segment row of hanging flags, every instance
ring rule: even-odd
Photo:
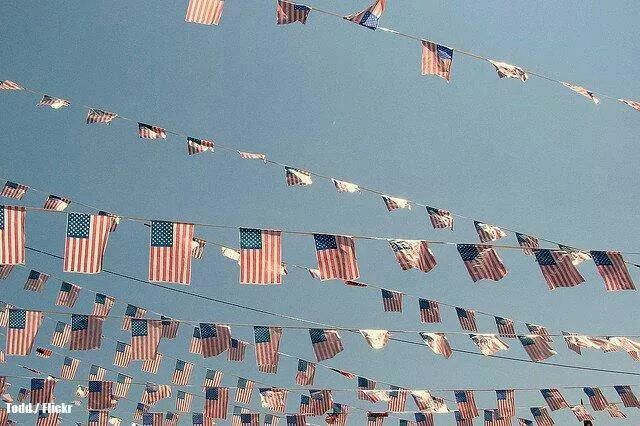
[[[422,50],[421,65],[421,74],[438,76],[449,82],[451,78],[451,71],[455,49],[413,36],[403,35],[420,41]],[[208,25],[218,25],[221,17],[224,5],[224,0],[189,0],[185,21],[187,22]],[[276,11],[276,21],[278,25],[297,23],[306,24],[310,12],[314,10],[323,13],[328,12],[302,4],[298,4],[283,0],[277,0]],[[344,16],[345,20],[372,30],[379,28],[379,22],[386,7],[386,0],[375,0],[371,5],[362,11]],[[460,53],[489,62],[494,67],[499,78],[514,78],[524,82],[529,78],[529,74],[521,67],[504,62],[485,58],[479,55],[458,51]],[[601,101],[594,92],[583,87],[570,83],[548,78],[579,94],[596,104]],[[617,99],[622,103],[640,111],[640,102],[626,99]],[[390,33],[401,34],[394,30],[380,27],[380,29]],[[9,82],[8,87],[12,87]]]

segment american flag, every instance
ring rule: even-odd
[[[393,385],[390,385],[390,390],[388,393],[389,398],[387,411],[392,412],[400,412],[405,411],[408,391]]]
[[[91,315],[106,317],[110,314],[111,309],[115,303],[115,298],[110,296],[105,295],[98,292],[95,297],[93,310]]]
[[[425,273],[433,269],[436,265],[436,260],[426,241],[416,240],[394,240],[389,240],[389,243],[402,270],[407,270],[416,268]]]
[[[239,232],[240,238],[240,283],[245,284],[280,284],[282,281],[281,274],[282,252],[282,232],[278,230],[267,230],[244,228],[240,228]]]
[[[474,225],[477,233],[481,242],[485,243],[495,241],[507,236],[503,230],[496,226],[477,221],[474,221]]]
[[[554,251],[546,249],[535,249],[533,251],[537,262],[550,290],[560,287],[572,287],[584,282],[584,278],[572,263],[569,255],[562,251]]]
[[[261,414],[257,413],[241,413],[234,415],[234,419],[238,418],[237,419],[237,426],[259,426],[260,424],[259,419]],[[235,426],[235,423],[232,422],[232,425]]]
[[[517,66],[503,62],[488,60],[495,68],[499,78],[512,78],[519,79],[524,82],[528,79],[527,73],[521,68]]]
[[[605,287],[607,291],[631,290],[635,290],[634,282],[633,283],[621,254],[619,252],[595,251],[590,251],[591,255],[596,265],[596,269],[603,279],[605,283]]]
[[[367,426],[382,426],[384,421],[389,415],[387,412],[367,412],[366,416],[367,422]]]
[[[286,415],[285,419],[286,421],[286,426],[307,426],[306,415],[300,414],[294,414],[292,415]]]
[[[284,413],[286,406],[286,402],[287,396],[289,391],[287,389],[277,388],[259,388],[259,390],[261,401],[261,406],[275,412]]]
[[[206,372],[205,377],[203,381],[203,388],[210,387],[219,387],[221,386],[224,375],[223,371],[217,370],[207,369]]]
[[[585,393],[588,397],[592,408],[596,411],[600,411],[604,410],[609,403],[600,389],[596,387],[584,387],[583,389]]]
[[[543,337],[534,335],[530,335],[526,336],[519,335],[518,337],[525,350],[529,356],[533,361],[542,361],[552,356],[557,354],[549,345],[547,341]]]
[[[307,186],[312,184],[312,178],[310,172],[287,166],[285,166],[285,178],[287,186]]]
[[[230,361],[242,362],[244,359],[247,342],[240,340],[232,338],[230,341],[229,350],[227,353],[227,360]]]
[[[161,330],[161,337],[171,339],[176,338],[179,326],[179,321],[173,319],[165,316],[161,316],[162,329]]]
[[[66,282],[62,282],[60,290],[55,302],[55,305],[59,306],[63,306],[73,308],[78,298],[81,289],[78,285]]]
[[[552,411],[555,411],[563,408],[567,408],[570,406],[562,394],[558,389],[554,388],[548,389],[540,389],[540,391],[547,404]]]
[[[125,311],[125,316],[123,319],[122,330],[131,330],[131,318],[142,318],[146,315],[147,311],[146,309],[129,304],[128,304]]]
[[[569,407],[576,417],[578,421],[583,422],[588,421],[592,421],[594,420],[590,413],[589,413],[583,405],[576,405],[576,406]]]
[[[347,418],[349,411],[349,407],[343,404],[338,403],[334,402],[331,411],[327,415],[325,419],[327,425],[336,426],[346,426]]]
[[[128,394],[131,384],[133,380],[132,377],[125,375],[119,372],[115,383],[115,387],[113,391],[114,396],[121,398],[126,398]]]
[[[405,199],[383,195],[382,194],[382,198],[388,211],[394,211],[400,209],[411,209],[411,205],[409,201]]]
[[[138,122],[138,133],[140,138],[151,139],[166,139],[166,129],[156,126],[142,123]]]
[[[473,426],[474,423],[473,418],[465,418],[461,412],[456,410],[456,411],[452,412],[454,413],[454,418],[456,422],[456,426]]]
[[[593,92],[588,90],[583,87],[571,84],[571,83],[566,82],[562,82],[563,86],[564,86],[573,91],[591,100],[594,104],[598,104],[600,102],[599,98],[595,96]]]
[[[527,419],[522,418],[518,418],[518,425],[521,426],[532,426],[533,424],[533,422]]]
[[[474,282],[483,279],[487,279],[497,281],[503,278],[507,273],[506,267],[496,252],[491,247],[479,245],[458,244],[457,248],[468,272]]]
[[[18,402],[22,402],[24,401],[28,398],[29,394],[29,390],[25,389],[26,388],[21,388],[18,393],[17,398]]]
[[[154,383],[148,382],[145,386],[141,398],[141,402],[150,406],[152,406],[163,399],[170,398],[172,391],[171,386],[163,384],[164,385],[159,385]]]
[[[426,208],[429,215],[430,220],[434,229],[443,229],[448,228],[453,230],[454,226],[454,218],[449,211],[431,207],[427,206]]]
[[[14,308],[14,306],[10,304],[5,304],[4,308],[0,311],[0,327],[7,327],[9,315],[9,309]]]
[[[112,408],[112,390],[113,382],[109,381],[89,381],[88,388],[89,391],[87,408],[90,410],[107,410]]]
[[[0,280],[4,280],[8,278],[13,270],[14,270],[14,265],[0,265]]]
[[[474,393],[472,390],[455,390],[454,393],[455,400],[459,411],[461,412],[464,418],[474,418],[480,416],[475,402]]]
[[[433,413],[434,412],[438,413],[445,412],[449,411],[443,398],[437,397],[432,396],[429,391],[423,390],[413,390],[410,392],[413,398],[416,405],[420,411]]]
[[[367,8],[361,11],[344,17],[345,19],[370,29],[375,30],[378,26],[379,20],[381,16],[385,9],[386,4],[386,0],[375,0],[373,4]]]
[[[441,77],[448,82],[450,79],[453,56],[453,50],[449,48],[426,40],[422,40],[422,49],[421,72],[422,75],[436,75]]]
[[[282,327],[254,326],[254,333],[256,360],[258,367],[263,367],[263,369],[269,369],[276,370],[279,359],[279,346],[282,335]]]
[[[162,360],[163,356],[162,354],[158,352],[153,359],[151,359],[143,361],[141,368],[141,371],[153,374],[157,374],[158,371]]]
[[[60,374],[61,378],[68,380],[73,380],[77,372],[80,362],[80,360],[73,358],[65,356],[64,360],[62,365]]]
[[[313,348],[317,361],[321,361],[332,358],[339,353],[343,351],[342,343],[339,335],[336,330],[309,329],[309,331]]]
[[[495,316],[495,320],[498,332],[501,337],[512,338],[516,338],[516,334],[513,320],[506,318]]]
[[[204,412],[205,416],[212,418],[226,419],[227,415],[228,397],[228,388],[220,387],[211,387],[205,389],[205,397]]]
[[[189,383],[193,368],[193,364],[179,359],[177,359],[174,371],[171,379],[172,383],[177,385],[184,386]]]
[[[314,238],[319,271],[321,280],[335,279],[350,280],[354,280],[359,278],[359,271],[356,258],[355,243],[353,238],[346,236],[319,234],[314,234]]]
[[[263,160],[266,164],[266,155],[261,153],[255,153],[238,151],[239,156],[243,159],[256,159]]]
[[[131,350],[132,360],[152,360],[156,355],[161,336],[161,321],[157,320],[139,319],[131,319],[131,329],[132,335],[131,342],[132,352]]]
[[[30,385],[30,404],[46,403],[54,402],[54,392],[56,384],[56,379],[49,377],[45,378],[47,379],[37,378],[32,378]]]
[[[29,188],[28,186],[8,181],[7,180],[4,187],[0,193],[0,196],[21,200],[24,196]]]
[[[101,347],[102,328],[104,319],[96,316],[73,314],[72,317],[71,333],[70,346],[70,350],[87,350],[99,348]]]
[[[342,181],[332,178],[332,183],[333,181],[334,186],[338,192],[353,193],[360,191],[360,187],[356,184],[344,181]]]
[[[214,152],[214,142],[210,140],[205,140],[189,137],[187,137],[187,149],[188,155],[192,155],[208,151]]]
[[[539,242],[537,238],[533,236],[523,234],[516,232],[516,237],[519,244],[522,248],[522,252],[527,255],[533,255],[535,249],[539,249]]]
[[[606,409],[611,418],[626,418],[627,416],[618,408],[617,404],[611,403],[606,407]]]
[[[516,415],[515,396],[515,391],[512,389],[508,389],[506,390],[496,390],[496,395],[498,411],[500,415],[505,418],[510,418]]]
[[[40,411],[39,410],[36,422],[36,426],[57,426],[62,423],[59,417],[59,413]]]
[[[416,426],[434,426],[434,422],[433,415],[430,413],[425,413],[417,412],[419,413],[414,413],[415,422]]]
[[[236,391],[235,396],[235,402],[245,404],[249,404],[251,399],[252,394],[254,387],[254,382],[248,379],[243,378],[239,376],[237,383]]]
[[[619,99],[617,100],[631,107],[637,111],[640,111],[640,102],[635,101],[631,100],[621,99]],[[1,82],[0,84],[1,86]]]
[[[316,365],[313,363],[305,360],[299,359],[298,361],[298,365],[295,379],[297,384],[303,386],[313,385],[315,375]]]
[[[178,389],[176,397],[176,411],[181,412],[188,412],[191,410],[191,406],[193,399],[193,395]]]
[[[370,379],[363,377],[358,376],[357,381],[358,388],[357,395],[358,399],[365,400],[370,402],[375,403],[381,400],[376,392],[364,392],[375,390],[377,383]]]
[[[332,408],[333,404],[332,391],[324,389],[322,390],[315,390],[311,389],[313,390],[309,390],[310,396],[310,408],[311,414],[316,416],[324,414]]]
[[[70,199],[54,195],[49,195],[43,206],[43,209],[48,210],[60,211],[64,211],[71,203]]]
[[[71,327],[70,325],[60,321],[59,320],[56,324],[51,340],[51,345],[63,348],[67,345],[71,337]]]
[[[116,231],[121,219],[120,217],[105,211],[100,210],[98,213],[99,216],[105,216],[110,218],[110,225],[109,230],[110,232],[114,232]]]
[[[94,215],[79,213],[69,213],[67,217],[67,228],[65,241],[64,262],[64,272],[74,272],[92,274],[97,273],[101,271],[105,252],[112,222],[112,218],[108,216]]]
[[[133,418],[135,420],[142,420],[143,414],[143,413],[147,412],[147,411],[149,407],[144,404],[140,403],[136,404],[136,409],[134,413]]]
[[[546,408],[542,407],[531,407],[530,410],[538,426],[553,426],[554,422],[548,412]]]
[[[461,328],[466,331],[478,332],[477,326],[475,318],[475,311],[456,307],[456,312]]]
[[[105,411],[90,410],[88,414],[88,421],[87,426],[108,426],[110,421],[109,412]]]
[[[426,323],[440,323],[441,321],[439,306],[439,302],[420,298],[418,301],[419,303],[420,318],[421,322]]]
[[[547,329],[543,326],[535,324],[529,323],[525,323],[526,326],[530,333],[534,334],[535,335],[540,336],[547,342],[552,342],[551,336],[550,335]]]
[[[53,109],[58,109],[70,106],[70,101],[65,99],[56,98],[45,94],[36,106],[47,106]]]
[[[29,311],[21,309],[9,309],[9,315],[7,332],[6,337],[6,355],[13,355],[24,356],[29,355],[43,318],[43,313],[36,311]]]
[[[216,424],[214,420],[210,418],[206,417],[205,417],[203,413],[193,413],[192,416],[192,420],[193,426],[213,426]]]
[[[505,418],[500,414],[498,409],[494,409],[488,410],[483,410],[484,426],[511,426],[512,422],[511,423],[511,418]]]
[[[151,234],[149,264],[149,273],[148,277],[150,281],[179,283],[189,285],[191,277],[191,243],[193,239],[194,229],[194,225],[183,223],[175,223],[164,221],[152,221],[151,228]]]
[[[277,13],[276,13],[278,25],[287,24],[298,22],[305,24],[311,9],[304,5],[297,4],[290,2],[282,0],[278,0],[277,7]]]
[[[445,333],[430,333],[422,332],[418,334],[432,350],[434,353],[439,354],[443,356],[448,359],[452,354],[452,350],[446,337]]]
[[[108,125],[113,120],[119,116],[115,113],[106,111],[94,108],[90,108],[88,112],[86,120],[86,124],[103,123]]]
[[[163,426],[163,413],[159,412],[146,412],[142,414],[142,425],[145,426]]]
[[[191,245],[191,254],[194,259],[201,259],[204,253],[204,251],[206,244],[206,240],[205,240],[197,236],[193,238]]]
[[[492,334],[470,334],[471,339],[479,348],[482,354],[488,356],[493,355],[498,352],[502,350],[508,350],[509,346],[505,343],[500,340],[496,335]]]
[[[201,336],[202,354],[203,358],[216,356],[228,349],[231,336],[230,327],[226,325],[222,325],[206,323],[200,323],[199,325]]]
[[[219,25],[224,5],[224,0],[189,0],[188,7],[186,12],[185,21],[190,22],[207,25]]]
[[[634,394],[630,386],[626,385],[618,385],[613,387],[620,397],[625,407],[636,407],[640,408],[640,403]]]
[[[201,354],[202,352],[201,337],[200,328],[198,327],[194,327],[194,329],[190,343],[189,351],[190,353]]]
[[[52,355],[52,351],[50,349],[39,347],[37,347],[35,352],[37,356],[42,358],[47,359]]]
[[[29,291],[40,292],[43,288],[49,277],[49,275],[44,273],[33,270],[31,270],[28,277],[26,283],[25,281],[24,289]]]
[[[25,260],[25,231],[26,211],[24,207],[12,206],[0,206],[0,264],[5,265],[9,265],[24,264]]]
[[[402,306],[403,294],[400,292],[385,289],[381,289],[381,291],[383,306],[385,312],[402,312]]]
[[[106,374],[106,369],[97,365],[93,364],[92,364],[90,368],[89,377],[88,375],[88,380],[95,380],[99,381],[104,379]]]
[[[128,344],[117,340],[113,363],[116,366],[124,368],[128,367],[131,360],[131,346]]]
[[[24,90],[23,86],[20,85],[20,84],[10,80],[4,80],[0,81],[0,90]]]

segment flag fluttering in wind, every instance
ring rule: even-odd
[[[391,290],[381,289],[382,300],[383,304],[383,308],[385,312],[402,312],[403,293]]]
[[[132,360],[153,360],[156,355],[161,336],[161,321],[157,320],[141,319],[133,318],[131,321],[131,346],[132,350],[131,352]]]
[[[278,25],[288,24],[298,22],[305,24],[308,16],[310,12],[310,8],[307,6],[283,0],[278,0],[277,4],[276,15]]]
[[[254,381],[240,377],[239,377],[237,382],[235,398],[235,402],[245,404],[249,404],[250,402],[254,387]]]
[[[605,289],[608,291],[635,290],[634,284],[630,276],[624,260],[619,252],[605,251],[591,251],[590,253],[596,265],[596,269],[603,279],[605,283]]]
[[[316,256],[321,280],[335,279],[348,280],[355,280],[359,278],[359,269],[357,263],[354,238],[347,236],[320,234],[314,234],[314,239],[316,251]]]
[[[317,361],[321,361],[332,358],[344,350],[343,348],[340,336],[336,330],[318,329],[309,329],[312,344]]]
[[[224,0],[189,0],[189,2],[185,18],[185,22],[196,23],[206,25],[219,25],[224,6]]]
[[[67,216],[67,226],[65,242],[64,259],[64,272],[74,272],[92,274],[100,272],[101,270],[113,219],[109,216],[84,214],[82,213],[69,213]]]
[[[394,211],[400,209],[406,209],[411,210],[411,205],[409,201],[401,198],[388,196],[386,195],[382,195],[382,198],[388,211]]]
[[[43,319],[43,314],[38,311],[31,311],[20,309],[13,309],[9,309],[9,314],[6,338],[6,355],[26,356],[30,354],[32,348],[38,331]]]
[[[436,260],[429,246],[427,241],[421,240],[406,240],[394,239],[389,241],[390,246],[393,251],[402,270],[408,270],[414,268],[426,273],[432,270],[436,265]]]
[[[24,87],[19,84],[19,83],[9,80],[4,80],[0,81],[0,90],[24,90]]]
[[[623,99],[619,99],[617,100],[631,107],[637,111],[640,111],[640,102],[631,100]]]
[[[25,283],[24,288],[26,290],[36,292],[40,292],[43,288],[49,277],[49,275],[35,270],[31,270]]]
[[[53,109],[59,109],[70,106],[70,102],[69,100],[52,97],[48,95],[43,95],[42,99],[38,102],[37,106],[45,106],[49,107]]]
[[[150,281],[161,282],[166,282],[189,285],[191,278],[191,244],[194,234],[194,225],[186,223],[176,223],[164,221],[151,221],[151,230],[149,264],[149,272],[148,277]]]
[[[388,330],[368,329],[362,329],[358,331],[364,338],[368,345],[373,349],[381,349],[385,347],[388,343],[391,334]]]
[[[73,308],[78,298],[81,289],[78,285],[70,283],[63,281],[59,292],[55,302],[55,306],[63,306]]]
[[[546,408],[542,407],[531,407],[530,410],[538,426],[553,426],[554,422]]]
[[[286,406],[286,402],[287,396],[289,391],[287,389],[277,388],[259,388],[259,390],[261,401],[261,406],[275,412],[284,413]]]
[[[103,322],[103,318],[89,315],[72,314],[72,320],[71,329],[70,350],[84,350],[99,349],[101,346],[101,342]]]
[[[333,181],[334,186],[338,192],[349,193],[353,193],[358,192],[360,191],[360,187],[356,184],[344,181],[342,181],[332,178],[332,183]]]
[[[481,242],[485,243],[495,241],[500,239],[506,237],[506,233],[500,228],[496,226],[477,221],[474,221],[474,225],[477,233]]]
[[[443,229],[448,228],[452,230],[454,229],[454,218],[449,211],[431,207],[427,206],[426,209],[433,227],[435,229]]]
[[[426,40],[422,40],[421,75],[434,75],[439,76],[449,82],[450,80],[453,55],[453,50],[449,48]]]
[[[224,375],[223,371],[210,369],[207,369],[206,372],[202,387],[204,388],[209,387],[221,387]]]
[[[584,387],[583,390],[589,399],[590,403],[592,407],[595,411],[601,411],[606,409],[609,404],[608,400],[606,398],[600,389],[596,387]]]
[[[192,241],[191,246],[191,254],[194,259],[201,259],[204,253],[204,250],[206,245],[206,241],[202,238],[195,236]]]
[[[386,0],[375,0],[373,4],[367,8],[361,11],[344,17],[345,19],[370,29],[375,30],[378,26],[380,18],[385,9],[386,5]]]
[[[441,321],[439,306],[439,302],[420,298],[419,301],[420,319],[422,323],[440,323]]]
[[[483,279],[497,281],[505,277],[507,273],[506,267],[494,249],[488,246],[463,244],[458,244],[457,249],[470,276],[474,282]]]
[[[108,296],[100,293],[96,293],[92,315],[98,316],[105,317],[109,316],[111,310],[115,303],[115,298],[111,296]]]
[[[171,386],[163,384],[164,385],[159,385],[154,383],[148,382],[145,386],[141,398],[141,402],[147,405],[152,406],[163,399],[169,398],[171,396],[172,392]]]
[[[276,373],[279,360],[279,347],[282,334],[282,327],[254,326],[255,351],[257,364],[258,368],[261,372]]]
[[[475,316],[475,311],[458,307],[456,307],[456,312],[461,328],[466,331],[470,331],[476,333],[478,332]]]
[[[161,315],[161,337],[163,338],[172,339],[176,338],[178,331],[180,322],[176,320]]]
[[[295,379],[297,384],[302,386],[306,386],[313,385],[315,374],[316,368],[316,364],[305,360],[299,359],[298,361],[298,365]]]
[[[600,100],[599,98],[595,96],[593,92],[588,90],[583,87],[571,84],[566,82],[562,82],[562,85],[571,90],[589,99],[595,104],[599,104]]]
[[[13,265],[24,264],[25,260],[25,233],[26,211],[25,207],[13,206],[0,206],[0,264],[5,265]]]
[[[59,211],[63,211],[71,204],[71,200],[67,198],[54,195],[49,195],[44,204],[42,209],[48,210]]]
[[[505,343],[500,340],[496,335],[490,334],[470,334],[471,339],[479,348],[482,354],[488,356],[493,355],[498,352],[502,350],[508,350],[509,346]]]
[[[594,420],[590,413],[589,413],[583,405],[576,405],[576,406],[569,407],[576,417],[578,421],[583,422],[588,421],[592,421]]]
[[[29,189],[27,185],[20,184],[9,181],[8,180],[0,193],[0,196],[21,200]]]
[[[213,324],[209,323],[199,323],[201,343],[201,353],[204,358],[216,356],[228,349],[230,344],[231,334],[230,327],[226,325]]]
[[[537,362],[542,361],[552,356],[557,354],[549,345],[547,341],[542,336],[530,335],[524,336],[519,334],[518,338],[529,356],[532,360]]]
[[[505,390],[496,390],[496,396],[498,411],[501,416],[508,419],[515,416],[516,412],[515,399],[515,391],[512,389],[507,389]]]
[[[518,243],[523,249],[523,253],[527,255],[533,255],[534,253],[533,249],[539,249],[539,242],[537,238],[533,236],[523,234],[516,232],[516,236]]]
[[[435,353],[443,356],[448,359],[452,354],[452,350],[446,337],[444,333],[430,333],[422,332],[418,334],[421,335],[420,336],[431,350]]]
[[[496,316],[495,319],[496,324],[499,336],[509,338],[516,338],[515,328],[513,320],[506,318]]]
[[[166,139],[166,129],[156,126],[142,123],[138,122],[138,133],[140,138],[147,139]]]
[[[142,318],[146,315],[147,311],[146,309],[129,304],[127,304],[122,324],[122,330],[130,330],[131,326],[131,318]]]
[[[524,83],[528,78],[527,73],[521,68],[517,66],[503,62],[488,60],[495,68],[499,78],[512,78],[519,79]]]
[[[635,395],[631,389],[631,387],[627,385],[618,385],[614,387],[625,407],[635,407],[640,408],[640,403]]]
[[[99,123],[108,125],[116,118],[119,116],[115,113],[106,111],[99,109],[94,108],[90,108],[88,112],[86,120],[86,124],[90,124]]]
[[[546,249],[533,249],[536,261],[539,266],[543,276],[550,290],[560,287],[574,287],[584,282],[584,278],[573,264],[570,257],[566,252]]]
[[[472,390],[454,390],[454,396],[458,409],[465,419],[478,417],[479,415],[475,400],[474,393]]]
[[[553,388],[546,388],[544,389],[540,389],[542,396],[549,407],[553,411],[555,411],[564,408],[570,408],[568,403],[562,394],[559,389]]]
[[[188,155],[192,155],[208,151],[214,152],[215,143],[210,140],[206,140],[189,137],[187,137],[187,151]]]
[[[287,166],[285,166],[285,178],[287,186],[307,186],[312,184],[312,178],[310,172]]]
[[[240,228],[240,257],[239,261],[240,265],[240,283],[245,284],[282,284],[282,232],[278,230],[266,230],[246,228]]]

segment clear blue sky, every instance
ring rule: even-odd
[[[556,84],[534,78],[526,82],[498,80],[491,65],[455,54],[451,82],[419,75],[420,44],[312,12],[306,25],[275,26],[274,1],[227,2],[220,28],[183,23],[187,2],[121,2],[39,3],[37,7],[9,0],[0,17],[0,79],[12,79],[79,104],[89,104],[172,129],[269,154],[273,159],[425,202],[490,222],[580,247],[638,251],[637,186],[639,112],[606,99],[598,106]],[[184,140],[173,137],[155,144],[138,139],[134,122],[115,122],[110,126],[85,126],[83,109],[39,110],[35,95],[4,92],[0,99],[1,176],[127,215],[264,227],[313,230],[350,234],[372,234],[469,242],[477,239],[471,222],[457,221],[455,232],[433,231],[424,210],[387,212],[381,200],[366,194],[336,194],[330,183],[319,180],[307,188],[287,188],[280,168],[240,160],[222,152],[187,158]],[[381,24],[519,65],[620,97],[640,98],[636,39],[640,6],[635,2],[434,2],[390,1]],[[587,282],[578,288],[548,291],[533,260],[518,253],[503,253],[510,275],[498,283],[472,283],[453,247],[434,247],[439,264],[430,274],[400,270],[385,242],[359,241],[357,246],[363,280],[461,306],[544,324],[554,332],[573,330],[595,334],[637,334],[637,293],[607,294],[590,261],[580,268]],[[392,342],[384,351],[372,352],[359,337],[343,333],[345,351],[328,364],[408,388],[492,388],[640,384],[634,377],[556,368],[457,354],[447,361],[422,348]],[[443,307],[444,324],[427,327],[420,324],[415,300],[407,299],[404,314],[383,314],[378,292],[343,287],[339,282],[320,283],[294,270],[280,287],[240,287],[235,266],[209,246],[204,259],[194,263],[192,290],[239,303],[347,327],[458,331],[454,311]],[[60,262],[29,252],[27,265],[173,317],[222,322],[276,324],[283,321],[154,289],[108,276],[63,276]],[[142,278],[146,276],[148,229],[134,223],[123,223],[109,243],[105,267]],[[199,364],[228,371],[224,384],[235,387],[234,373],[281,386],[294,387],[295,361],[283,358],[277,377],[257,373],[251,350],[244,365],[231,365],[223,359],[206,359]],[[30,212],[28,219],[28,244],[62,254],[65,216]],[[60,284],[50,281],[40,297],[21,290],[27,271],[18,270],[0,286],[1,298],[42,310],[51,310]],[[637,372],[637,365],[623,353],[574,355],[557,339],[555,362]],[[312,237],[286,235],[283,258],[291,263],[311,265],[315,262]],[[282,351],[313,360],[307,332],[285,330]],[[0,374],[25,374],[10,363],[21,362],[58,374],[62,358],[31,358],[0,365]],[[107,340],[103,351],[75,354],[83,360],[78,377],[86,377],[91,362],[111,367],[114,346]],[[178,340],[162,342],[160,352],[196,361],[187,351],[190,330],[182,326]],[[135,364],[126,371],[138,381],[169,382],[174,362],[165,360],[158,376],[144,375]],[[316,387],[353,388],[355,383],[318,368]],[[309,4],[344,14],[365,8],[366,1],[341,3],[317,0]],[[236,231],[199,230],[206,239],[237,245]],[[544,404],[538,392],[519,392],[518,407]],[[104,333],[129,341],[118,320],[109,320]],[[135,405],[123,400],[113,413],[128,421]],[[58,401],[70,401],[74,386],[61,382],[56,393]],[[84,291],[74,311],[90,312],[93,295]],[[373,409],[350,394],[336,393],[335,400]],[[48,345],[53,323],[47,320],[36,342]],[[476,395],[480,407],[495,407],[493,392]],[[468,338],[452,335],[452,346],[475,351]],[[553,413],[558,425],[576,421],[570,411]],[[26,205],[40,206],[44,199],[33,191],[24,199]],[[527,357],[519,344],[511,341],[510,356]],[[478,317],[481,330],[494,330],[492,318]],[[585,394],[575,389],[564,394],[574,404]],[[86,413],[78,410],[64,422],[86,421]],[[233,335],[251,341],[250,329],[237,329]],[[288,411],[297,410],[299,395],[289,397]],[[159,410],[173,410],[174,398],[157,406]],[[14,393],[28,381],[12,379]],[[608,414],[597,413],[599,424],[609,424]],[[354,413],[351,424],[362,424],[362,413]],[[191,383],[200,384],[204,373],[200,368]],[[630,408],[625,410],[634,424],[640,419]],[[130,396],[138,399],[142,389],[133,386]],[[619,400],[612,389],[604,389],[610,400]],[[122,315],[125,306],[119,303],[114,314]],[[452,424],[447,415],[439,423]]]

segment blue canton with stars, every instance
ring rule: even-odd
[[[131,324],[132,336],[147,336],[148,332],[147,321],[142,319],[132,319]]]
[[[324,330],[320,329],[311,329],[309,330],[312,343],[318,343],[323,342],[327,340],[326,337]]]
[[[201,338],[213,338],[217,337],[217,331],[215,327],[215,324],[201,323],[200,324],[200,332]]]
[[[88,316],[86,315],[78,315],[74,314],[73,316],[72,314],[72,329],[73,331],[78,330],[84,330],[88,328]]]
[[[67,282],[62,282],[60,291],[65,292],[70,292],[72,288],[72,284]]]
[[[556,262],[552,255],[551,251],[547,249],[540,249],[542,250],[537,250],[534,252],[536,260],[537,261],[539,265],[550,266],[556,265]]]
[[[605,251],[591,251],[591,254],[594,261],[596,265],[601,266],[609,266],[613,265],[612,261],[608,255]]]
[[[479,255],[478,249],[475,245],[465,244],[457,244],[457,248],[461,256],[463,261],[472,261],[476,259]]]
[[[100,381],[89,381],[89,392],[101,392],[102,390],[102,382]]]
[[[258,229],[240,228],[240,249],[262,249],[262,230]]]
[[[337,249],[337,244],[336,239],[334,235],[318,234],[314,234],[314,238],[316,249],[317,251],[331,249]]]
[[[173,246],[173,223],[165,221],[152,221],[151,228],[151,247],[169,247]]]
[[[69,213],[67,223],[67,237],[72,238],[88,238],[90,231],[91,215],[87,214],[75,213]]]
[[[259,326],[255,326],[254,329],[255,343],[265,343],[270,342],[270,332],[268,327]]]
[[[5,216],[4,212],[5,214],[4,206],[2,205],[0,205],[0,229],[4,229],[5,225],[4,223],[5,221],[4,216]]]
[[[219,391],[218,388],[206,388],[206,399],[209,400],[217,400],[219,395]]]
[[[9,328],[18,329],[24,329],[26,326],[26,310],[9,310],[9,319],[8,324]]]

